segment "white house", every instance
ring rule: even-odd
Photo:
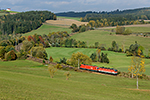
[[[11,9],[9,8],[7,8],[6,11],[11,11]]]

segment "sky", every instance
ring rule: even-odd
[[[74,11],[78,12],[83,11],[97,11],[95,12],[104,11],[113,11],[117,9],[122,10],[128,9],[141,8],[146,7],[150,7],[150,0],[0,0],[0,8],[2,9],[11,8],[12,11],[16,11],[21,12],[33,10],[47,10],[55,13],[62,12]]]

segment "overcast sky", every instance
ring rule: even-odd
[[[39,10],[47,10],[51,11],[55,13],[60,12],[77,11],[112,11],[118,9],[122,10],[127,9],[139,8],[144,7],[150,7],[150,0],[0,0],[0,8],[2,9],[11,8],[11,10],[16,11],[22,12],[22,11]]]

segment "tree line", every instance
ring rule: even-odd
[[[12,15],[6,15],[0,16],[0,34],[9,34],[22,33],[31,32],[29,31],[34,30],[41,26],[43,22],[45,22],[47,20],[56,20],[56,16],[55,14],[48,11],[29,11],[27,12],[23,12]]]
[[[106,12],[92,13],[86,14],[86,16],[85,17],[81,17],[81,19],[80,20],[84,22],[89,22],[89,25],[92,27],[99,27],[110,26],[125,25],[140,24],[146,24],[150,22],[144,22],[144,20],[149,20],[150,18],[149,8],[142,8],[140,9],[128,10],[120,11],[118,10],[110,12]]]

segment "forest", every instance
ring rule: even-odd
[[[109,15],[111,15],[109,16],[110,18],[112,14],[113,15],[118,15],[116,14],[123,15],[131,13],[129,14],[134,15],[149,15],[147,16],[149,20],[150,17],[149,16],[150,8],[149,7],[145,8],[147,7],[143,8],[132,9],[122,10],[122,11],[118,9],[113,11],[108,12],[106,11],[99,11],[95,12],[97,11],[92,11],[78,12],[71,11],[67,12],[64,12],[56,13],[57,16],[61,16],[72,17],[86,17],[84,16],[88,15],[86,16],[95,15],[93,16],[90,17],[95,17],[97,16],[94,16],[98,14],[98,16],[101,15],[99,16],[104,16],[105,17]]]
[[[89,22],[89,26],[92,27],[103,27],[110,26],[125,25],[142,24],[147,24],[150,22],[146,22],[143,20],[149,20],[150,18],[150,8],[136,8],[138,9],[134,9],[122,10],[122,11],[118,9],[113,11],[107,12],[108,11],[91,12],[93,11],[81,12],[72,12],[74,11],[70,12],[59,13],[55,14],[59,16],[74,17],[80,17],[80,21],[85,22]]]
[[[23,12],[12,15],[7,14],[2,16],[0,16],[0,34],[6,35],[7,33],[7,35],[15,33],[22,33],[31,32],[29,31],[34,30],[41,26],[43,22],[45,22],[47,20],[56,20],[56,16],[55,14],[48,11],[30,11],[28,12]]]
[[[149,20],[150,18],[149,10],[150,10],[149,8],[143,8],[139,9],[129,10],[119,11],[119,9],[118,9],[115,11],[110,12],[106,12],[102,11],[104,12],[94,13],[86,14],[86,16],[80,19],[83,22],[89,22],[89,25],[90,23],[92,27],[101,27],[110,26],[125,25],[141,24],[147,24],[150,22],[146,22],[143,20]]]

